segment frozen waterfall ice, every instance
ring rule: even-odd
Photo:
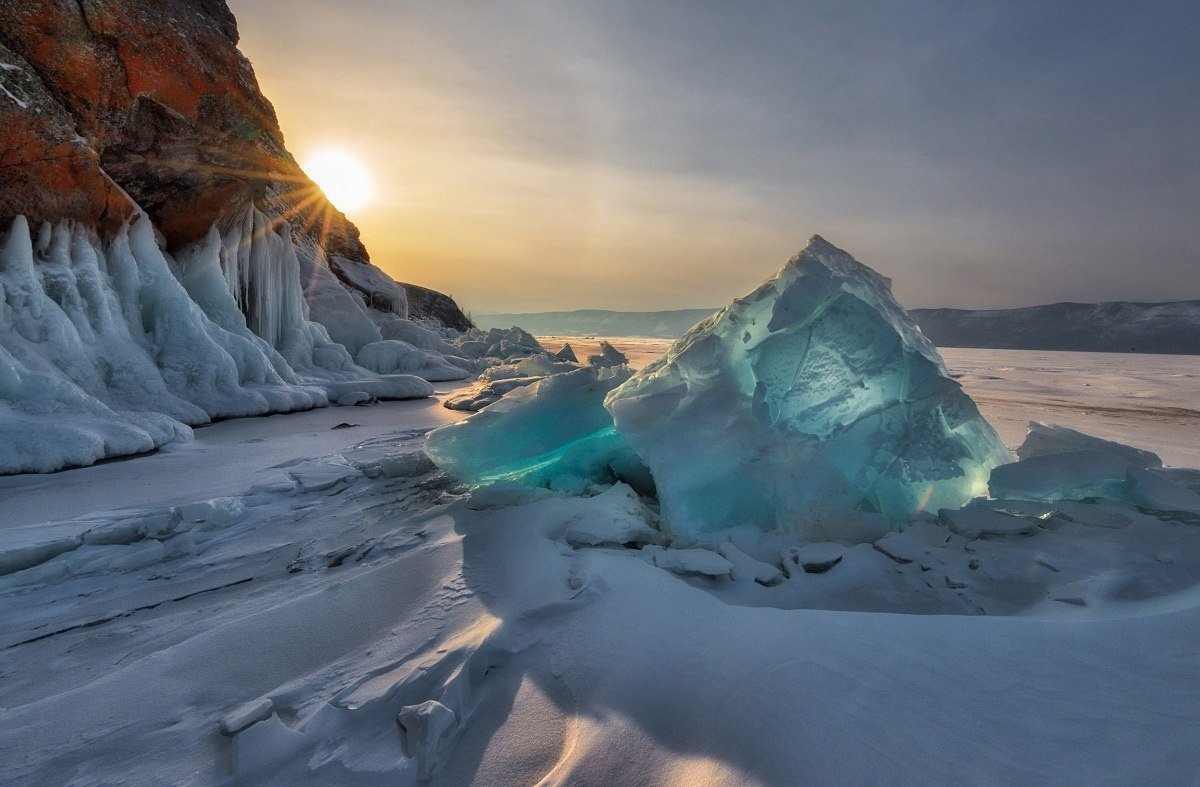
[[[91,231],[68,220],[33,232],[19,215],[0,239],[0,473],[43,472],[151,450],[191,435],[189,427],[220,418],[293,411],[324,405],[351,390],[384,399],[429,396],[433,386],[415,375],[375,373],[359,366],[343,346],[332,341],[324,325],[310,320],[300,277],[301,260],[289,230],[252,209],[223,236],[214,228],[206,238],[172,256],[160,248],[150,219],[143,214],[105,244]]]
[[[735,526],[827,533],[836,530],[837,518],[864,511],[901,519],[917,511],[959,506],[986,491],[990,468],[1010,460],[1007,450],[960,385],[948,376],[938,351],[892,297],[890,281],[816,235],[773,279],[693,328],[662,357],[611,392],[605,400],[617,430],[652,471],[666,524],[677,537],[696,537]]]

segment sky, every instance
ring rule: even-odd
[[[816,232],[893,279],[896,296],[907,306],[1003,307],[1067,301],[1200,299],[1200,5],[1193,2],[792,2],[556,2],[231,0],[246,53],[298,160],[331,145],[360,158],[374,179],[374,199],[351,213],[376,264],[396,278],[443,290],[473,313],[591,308],[642,310],[720,306],[769,277]]]

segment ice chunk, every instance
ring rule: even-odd
[[[1162,467],[1162,462],[1159,456],[1152,452],[1095,437],[1064,426],[1046,424],[1039,422],[1030,422],[1027,435],[1023,443],[1016,451],[1018,458],[1024,460],[1039,456],[1068,453],[1081,450],[1099,450],[1108,451],[1123,457],[1132,465],[1138,467]]]
[[[579,361],[573,349],[569,343],[565,343],[563,346],[554,356],[557,360],[575,363]]]
[[[607,393],[629,377],[628,369],[586,367],[542,379],[536,384],[515,390],[466,420],[434,430],[427,439],[426,450],[435,463],[453,477],[472,485],[503,481],[557,489],[582,488],[587,482],[624,480],[644,490],[648,482],[641,463],[614,429],[602,402]]]
[[[1200,495],[1183,485],[1174,482],[1171,477],[1155,470],[1136,468],[1129,468],[1127,476],[1127,493],[1130,500],[1141,507],[1164,512],[1183,512],[1200,515]]]
[[[985,492],[989,470],[1009,460],[1009,454],[960,385],[948,376],[938,352],[891,295],[890,281],[816,236],[775,278],[696,326],[662,358],[643,369],[608,396],[606,403],[618,430],[651,469],[670,531],[695,536],[742,524],[843,540],[823,524],[851,511],[874,511],[899,519],[915,511],[957,506]]]
[[[1034,532],[1037,526],[1037,520],[989,508],[976,506],[970,506],[960,509],[944,509],[939,512],[939,518],[953,532],[966,538],[971,539],[987,536],[1028,535]]]
[[[1105,497],[1119,499],[1123,498],[1127,471],[1132,466],[1127,458],[1107,450],[1079,450],[1067,453],[1042,455],[997,467],[992,470],[989,483],[991,494],[996,497],[1046,501],[1079,500],[1091,497]]]
[[[589,355],[588,360],[588,364],[592,366],[618,366],[627,364],[628,360],[626,356],[605,340],[601,340],[599,344],[600,353],[597,355]]]
[[[706,576],[716,578],[730,578],[735,566],[726,558],[711,550],[699,548],[677,549],[651,545],[643,548],[642,553],[643,557],[656,566],[676,574]]]

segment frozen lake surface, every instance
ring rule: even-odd
[[[1061,423],[1101,437],[1156,451],[1170,465],[1200,468],[1200,356],[976,349],[966,348],[940,348],[950,372],[957,377],[1011,449],[1023,441],[1028,420]],[[610,337],[585,338],[544,336],[538,338],[552,351],[569,341],[581,359],[597,351],[599,338],[605,338],[629,356],[632,367],[640,368],[665,352],[673,342],[661,339]]]
[[[431,399],[228,421],[197,430],[195,442],[152,455],[49,475],[0,477],[0,784],[454,784],[1115,783],[1195,784],[1200,757],[1200,522],[1116,503],[1027,505],[1017,517],[983,510],[978,521],[1022,525],[1008,534],[980,535],[975,519],[946,523],[927,517],[874,543],[795,545],[785,537],[744,534],[712,550],[629,548],[626,542],[655,537],[653,512],[620,484],[594,497],[471,494],[435,470],[420,454],[428,429],[464,416]],[[1159,452],[1168,464],[1200,467],[1200,358],[949,349],[946,360],[1011,447],[1021,442],[1027,419],[1053,421]],[[665,341],[613,340],[639,367],[665,348]],[[596,347],[571,338],[581,358]]]

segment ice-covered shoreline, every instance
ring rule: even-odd
[[[590,366],[538,353],[490,366],[471,387],[441,386],[436,398],[228,421],[200,430],[199,440],[148,456],[51,475],[0,478],[0,644],[6,655],[0,686],[0,782],[252,783],[285,785],[613,783],[1098,783],[1184,783],[1200,769],[1200,664],[1178,655],[1200,648],[1200,470],[1169,469],[1143,438],[1131,447],[1107,439],[1189,395],[1194,377],[1145,374],[1159,389],[1129,389],[1140,369],[1076,366],[1060,371],[1042,354],[1002,367],[992,355],[951,357],[949,369],[902,318],[890,323],[882,281],[872,285],[881,314],[832,307],[846,290],[789,291],[787,278],[744,301],[771,305],[776,316],[723,312],[735,330],[711,338],[708,325],[638,374],[626,368],[620,344],[573,348]],[[634,427],[689,411],[655,404],[725,402],[707,411],[765,418],[760,402],[809,390],[848,395],[793,406],[794,435],[742,429],[785,458],[792,439],[810,463],[837,442],[815,439],[831,400],[851,432],[881,411],[926,404],[941,394],[935,419],[893,424],[850,453],[878,478],[889,478],[872,449],[915,463],[889,486],[954,484],[947,497],[899,495],[889,511],[864,510],[878,490],[856,486],[823,518],[738,519],[736,505],[708,527],[685,531],[662,495],[675,466],[642,466],[605,409],[626,395],[644,409]],[[992,389],[1006,419],[1062,410],[1098,434],[1033,423],[1012,456],[981,426],[960,450],[955,424],[981,423],[956,381]],[[778,374],[824,314],[835,321],[818,370]],[[469,337],[459,345],[488,358],[534,341],[517,332]],[[715,484],[758,483],[753,450]],[[1102,390],[1073,403],[1063,391],[1091,380]],[[1103,405],[1139,394],[1160,409]],[[977,497],[968,472],[987,477],[991,496]],[[712,397],[736,381],[747,398]]]
[[[706,561],[605,542],[619,524],[619,540],[653,538],[643,503],[616,488],[591,496],[470,496],[418,458],[427,427],[460,413],[417,401],[226,422],[228,445],[269,436],[288,440],[268,469],[241,468],[247,489],[210,502],[199,484],[190,501],[167,505],[143,498],[131,512],[95,510],[58,526],[60,538],[80,537],[82,543],[24,571],[0,577],[5,680],[0,684],[2,784],[121,778],[132,784],[187,783],[337,784],[479,783],[784,783],[801,778],[824,782],[1095,783],[1099,781],[1183,783],[1199,766],[1198,666],[1174,655],[1200,647],[1200,602],[1188,573],[1200,565],[1196,526],[1146,515],[1125,504],[1074,504],[1022,533],[975,538],[929,523],[883,545],[799,551],[781,541],[773,546],[795,559],[786,575],[749,555],[744,533]],[[317,455],[306,429],[288,437],[287,423],[345,413],[362,426],[327,433],[347,442],[330,455]],[[73,471],[82,477],[162,459],[146,457]]]

